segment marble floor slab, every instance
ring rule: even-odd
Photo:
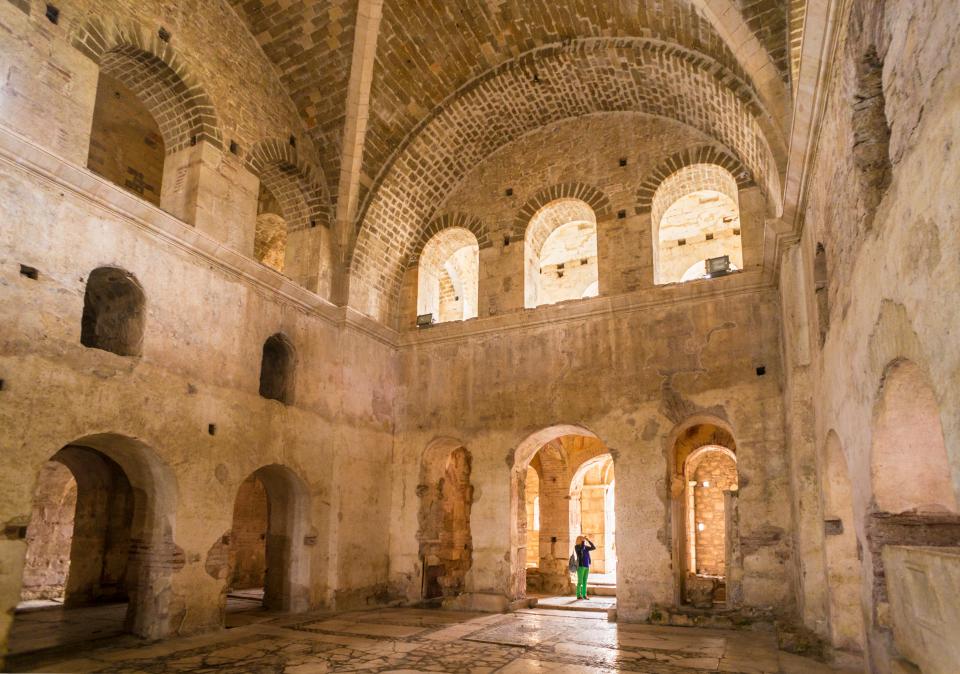
[[[18,667],[10,671],[97,672],[164,674],[191,672],[322,674],[329,672],[444,672],[525,674],[540,672],[558,674],[625,671],[649,674],[702,674],[706,672],[728,672],[734,674],[826,674],[832,670],[822,664],[779,653],[773,634],[612,623],[602,619],[583,619],[573,611],[519,612],[504,614],[461,613],[437,610],[393,608],[328,614],[277,615],[227,630],[152,643],[131,644],[131,636],[115,643],[104,641],[74,650],[17,657],[6,664]],[[46,626],[56,628],[56,620],[45,620]]]

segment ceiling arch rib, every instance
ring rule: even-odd
[[[767,52],[757,40],[745,20],[763,32],[764,44],[777,44],[781,30],[770,30],[769,25],[786,23],[780,0],[760,2],[753,0],[724,0],[738,2],[737,25],[743,28],[724,39],[698,3],[706,0],[632,0],[625,2],[586,0],[458,0],[454,3],[437,3],[432,0],[386,0],[378,43],[371,104],[371,116],[364,152],[361,202],[366,200],[366,191],[395,154],[395,150],[425,118],[477,78],[525,54],[553,44],[569,44],[594,39],[647,39],[661,41],[700,54],[752,92],[757,91],[755,75],[768,83],[768,71],[748,73],[742,63],[758,68]],[[768,141],[785,145],[786,127],[775,128],[784,115],[781,97],[788,77],[784,63],[781,85],[759,96],[758,114],[769,113]],[[773,139],[774,129],[781,140]]]
[[[750,8],[767,7],[763,22],[754,17],[754,24],[770,27],[765,45],[751,29],[744,15],[735,0],[694,0],[694,4],[699,7],[732,51],[738,62],[750,78],[759,96],[774,117],[780,132],[785,135],[790,126],[791,103],[785,81],[788,77],[786,45],[787,41],[787,24],[786,7],[773,3],[762,3],[746,4]]]
[[[654,40],[623,39],[609,40],[598,39],[551,46],[519,57],[471,83],[414,130],[377,179],[360,215],[361,224],[351,261],[350,304],[357,309],[381,320],[392,321],[403,265],[411,245],[441,200],[471,169],[494,151],[531,131],[558,120],[600,112],[638,112],[674,119],[708,134],[734,152],[769,195],[780,195],[778,166],[786,153],[782,145],[769,146],[760,106],[749,88],[706,56]]]

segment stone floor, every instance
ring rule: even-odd
[[[335,614],[276,615],[261,609],[235,612],[235,617],[246,617],[246,624],[219,632],[149,644],[135,643],[132,636],[83,651],[18,657],[7,663],[18,671],[150,673],[197,672],[311,674],[330,672],[501,672],[511,674],[531,672],[559,673],[624,671],[651,674],[701,674],[711,672],[754,674],[819,674],[834,671],[818,663],[777,651],[773,634],[612,623],[606,620],[606,612],[549,608],[526,609],[507,614],[477,614],[424,609],[386,608]]]

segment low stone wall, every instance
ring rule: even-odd
[[[892,623],[896,646],[902,655],[921,668],[923,674],[954,674],[960,670],[960,609],[960,547],[942,548],[930,547],[886,546],[883,553],[890,604],[890,619]]]

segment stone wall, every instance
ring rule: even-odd
[[[233,515],[233,525],[230,532],[230,574],[227,589],[236,590],[264,587],[266,564],[266,545],[269,509],[266,490],[261,482],[254,475],[241,484],[237,494]]]
[[[932,0],[911,3],[851,1],[838,13],[839,36],[825,97],[826,104],[815,163],[811,166],[802,236],[797,251],[786,255],[781,269],[789,408],[787,416],[797,495],[807,505],[798,510],[799,552],[805,563],[802,597],[806,624],[826,634],[830,625],[857,625],[860,612],[866,624],[859,641],[865,643],[871,671],[889,672],[892,648],[888,607],[873,575],[883,562],[869,541],[871,522],[897,514],[875,513],[873,443],[885,374],[896,361],[910,361],[924,373],[936,398],[949,467],[954,493],[960,491],[960,390],[957,386],[960,358],[952,336],[960,329],[953,299],[958,280],[956,263],[960,242],[956,198],[941,186],[959,182],[956,140],[960,130],[956,113],[960,88],[959,17],[951,3]],[[861,569],[824,577],[823,515],[817,512],[816,485],[808,478],[826,465],[828,438],[835,437],[852,490],[852,521],[842,521],[854,530]],[[827,603],[832,581],[844,583],[859,576],[861,605]],[[913,533],[911,545],[924,545],[923,536],[945,543],[940,526],[903,527]],[[849,627],[842,628],[838,645],[850,648]]]
[[[0,219],[11,224],[0,231],[0,246],[7,307],[17,307],[16,317],[4,322],[4,390],[2,446],[19,448],[0,472],[28,476],[2,490],[0,512],[11,536],[1,542],[0,598],[7,609],[19,600],[25,544],[15,533],[29,523],[35,480],[43,464],[65,445],[81,439],[118,463],[129,479],[144,515],[135,519],[151,540],[133,540],[131,558],[137,578],[130,629],[150,637],[215,628],[221,624],[228,563],[222,541],[232,528],[233,505],[241,482],[261,465],[282,464],[303,478],[305,506],[297,515],[301,533],[294,550],[308,576],[296,593],[308,607],[364,605],[382,596],[387,576],[387,541],[376,523],[386,520],[390,499],[380,485],[388,481],[396,358],[387,332],[347,316],[319,298],[121,189],[0,129],[0,182],[7,197],[0,207]],[[143,289],[146,305],[142,346],[138,356],[121,356],[80,344],[85,287],[90,271],[106,263],[126,269]],[[262,343],[278,331],[291,338],[299,371],[293,405],[265,399],[258,394]],[[36,269],[36,275],[21,275],[21,264]],[[11,615],[4,610],[1,627],[5,634]]]
[[[24,563],[21,600],[48,599],[63,599],[66,592],[67,577],[69,572],[74,520],[77,497],[76,481],[67,467],[51,460],[44,465],[38,477],[32,512],[25,539],[27,549]]]
[[[532,305],[525,284],[525,274],[540,274],[535,264],[531,273],[529,245],[524,235],[537,207],[530,212],[530,204],[546,204],[561,198],[589,205],[597,219],[599,295],[607,296],[653,288],[654,250],[649,211],[638,213],[638,186],[659,169],[661,163],[682,150],[701,148],[708,138],[684,125],[636,114],[595,114],[550,125],[525,137],[474,168],[461,184],[446,195],[439,210],[451,221],[453,216],[480,221],[493,245],[480,249],[478,316],[485,317],[519,311]],[[739,202],[744,271],[757,271],[762,263],[765,203],[757,187],[740,190]],[[400,303],[401,324],[405,329],[415,323],[417,271],[415,266],[406,272]],[[620,166],[619,159],[626,157],[627,166]],[[511,188],[510,196],[505,195],[504,186]],[[555,267],[548,267],[550,274],[556,275]],[[576,274],[579,258],[572,264]]]
[[[693,480],[697,483],[694,489],[694,511],[696,526],[696,572],[701,575],[726,576],[726,522],[723,493],[737,487],[737,474],[735,462],[723,453],[711,452],[706,454],[693,471]]]

